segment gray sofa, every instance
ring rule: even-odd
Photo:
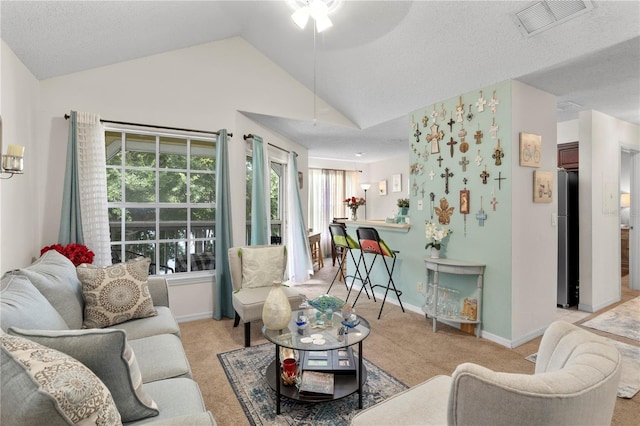
[[[4,273],[0,286],[0,316],[2,360],[1,425],[19,425],[83,423],[74,417],[78,412],[91,424],[102,424],[215,425],[214,417],[205,408],[198,385],[192,379],[190,367],[181,342],[179,327],[169,308],[167,282],[161,277],[148,277],[148,292],[154,305],[145,307],[155,313],[148,317],[132,319],[104,328],[82,328],[85,314],[85,295],[74,265],[65,256],[50,250],[28,267]],[[71,392],[59,398],[62,379],[49,380],[47,375],[53,368],[57,374],[62,370],[82,374],[79,383],[91,383],[90,409],[93,414],[85,412],[87,407],[73,411],[79,397]]]

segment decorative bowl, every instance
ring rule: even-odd
[[[310,305],[317,310],[323,313],[330,309],[334,312],[339,311],[345,306],[345,302],[338,298],[327,294],[318,297],[314,299],[309,301]]]

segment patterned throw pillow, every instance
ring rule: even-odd
[[[109,390],[89,369],[76,360],[60,352],[40,345],[23,338],[1,334],[0,339],[0,347],[2,351],[2,374],[3,378],[2,401],[2,423],[21,424],[35,424],[34,411],[49,417],[40,417],[39,421],[54,423],[55,412],[70,424],[97,425],[114,425],[121,424],[121,419]],[[56,411],[42,412],[53,405]],[[9,403],[11,398],[20,400]]]
[[[26,338],[34,342],[69,355],[87,367],[103,382],[110,392],[123,421],[128,422],[159,415],[157,405],[145,391],[142,384],[142,378],[135,354],[128,342],[124,330],[112,329],[66,330],[62,331],[42,330],[26,330],[11,327],[8,334]]]
[[[101,328],[118,324],[132,319],[149,317],[157,315],[149,291],[147,281],[150,258],[139,258],[127,262],[106,267],[99,267],[88,264],[82,264],[77,267],[77,272],[82,284],[82,291],[85,303],[83,328]]]

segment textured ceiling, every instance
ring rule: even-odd
[[[331,16],[334,26],[316,37],[316,85],[318,95],[354,123],[360,130],[306,121],[264,115],[264,111],[242,111],[248,116],[308,148],[312,157],[368,162],[394,156],[407,146],[408,113],[413,110],[488,85],[508,79],[516,79],[556,95],[559,101],[573,101],[582,107],[558,113],[558,121],[573,120],[581,109],[594,109],[633,123],[640,124],[640,1],[593,2],[595,9],[532,37],[525,37],[516,23],[515,14],[533,3],[524,1],[347,1]],[[314,37],[311,25],[300,31],[290,20],[291,9],[287,1],[241,1],[47,2],[1,1],[1,37],[38,79],[42,79],[234,36],[242,37],[311,90],[314,86]],[[364,157],[354,158],[354,152],[365,152]]]

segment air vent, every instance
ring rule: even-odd
[[[572,19],[594,8],[593,2],[587,0],[583,1],[579,0],[575,1],[540,1],[517,13],[518,24],[525,35],[530,37],[555,26],[570,19]]]
[[[558,103],[556,109],[557,107],[557,111],[563,112],[573,110],[577,110],[583,107],[581,105],[571,101],[564,101]]]

